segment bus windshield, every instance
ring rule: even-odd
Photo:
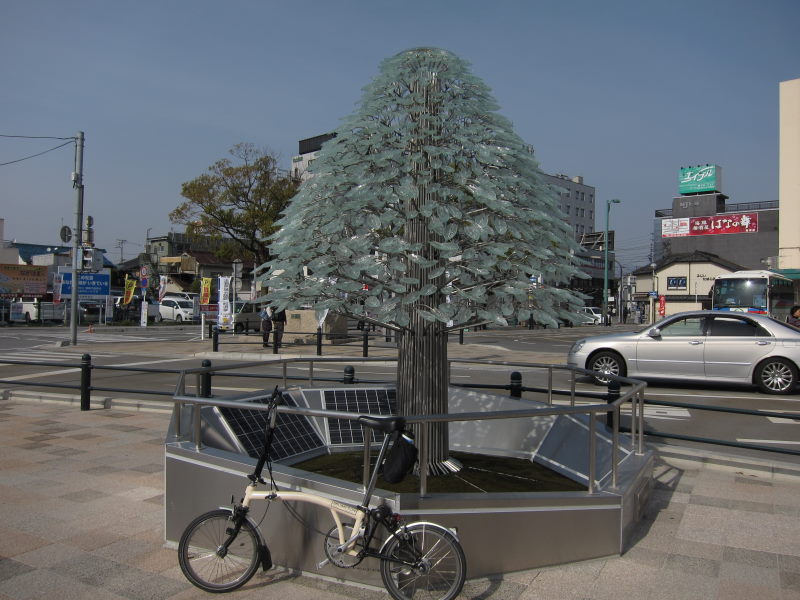
[[[734,309],[754,309],[767,312],[767,279],[746,279],[736,278],[728,279],[720,278],[714,283],[713,304],[713,309],[717,310]]]

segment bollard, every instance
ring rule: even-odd
[[[362,335],[362,356],[364,357],[368,357],[368,345],[369,339],[368,334],[369,336],[367,329],[365,328]]]
[[[212,396],[211,392],[212,386],[212,374],[210,371],[206,371],[201,374],[199,397],[208,398]],[[201,362],[201,367],[206,368],[211,367],[212,364],[210,360],[206,359]]]
[[[607,394],[606,398],[609,405],[616,401],[620,396],[620,383],[614,379],[608,382],[607,390]],[[606,418],[606,424],[609,429],[613,429],[613,411],[608,411]]]
[[[353,366],[346,366],[344,369],[343,384],[354,384],[354,377],[355,371]]]
[[[82,354],[81,359],[80,368],[81,372],[80,381],[80,411],[86,411],[90,410],[91,386],[91,356],[88,354]]]
[[[462,345],[464,344],[464,329],[460,329],[459,332],[459,344]]]
[[[219,331],[218,327],[214,326],[212,333],[212,352],[218,352],[219,340]]]
[[[316,356],[322,356],[322,327],[318,327],[316,337]]]
[[[515,371],[510,374],[510,397],[515,398],[521,398],[522,390],[522,377],[520,372]]]
[[[273,354],[278,354],[279,352],[279,345],[277,337],[277,328],[273,334]],[[282,340],[282,336],[281,334],[281,338]]]

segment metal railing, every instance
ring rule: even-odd
[[[31,366],[47,366],[76,371],[79,375],[77,383],[53,383],[44,381],[12,379],[0,379],[0,383],[21,386],[80,390],[80,410],[90,410],[91,392],[114,392],[171,398],[176,394],[185,395],[187,376],[194,377],[197,398],[212,396],[212,381],[214,376],[278,380],[287,388],[290,381],[306,381],[310,387],[320,382],[333,382],[345,384],[392,384],[384,380],[358,379],[352,365],[346,366],[341,377],[316,377],[314,366],[321,363],[347,363],[396,362],[394,358],[368,357],[359,359],[335,357],[282,357],[268,364],[281,366],[281,374],[249,373],[235,372],[244,368],[264,367],[264,361],[255,361],[224,366],[212,365],[211,360],[203,360],[200,366],[190,369],[175,369],[123,366],[93,365],[90,354],[83,354],[79,363],[69,363],[50,361],[31,361],[0,359],[0,364]],[[592,375],[589,371],[560,365],[501,361],[458,359],[448,359],[449,370],[455,364],[471,364],[542,370],[547,373],[547,386],[523,386],[520,371],[511,371],[509,384],[471,383],[450,383],[454,387],[509,391],[510,397],[521,398],[523,392],[542,393],[548,406],[552,406],[556,397],[569,397],[569,407],[575,407],[578,398],[607,402],[590,409],[594,412],[608,412],[607,425],[625,433],[629,432],[638,442],[640,452],[643,435],[791,455],[800,455],[800,450],[704,437],[670,433],[644,429],[644,405],[665,406],[752,416],[800,420],[800,414],[651,400],[644,399],[644,386],[633,379],[617,378],[619,382],[643,386],[639,391],[631,390],[620,396],[618,387],[611,384],[606,392],[576,391],[576,384],[579,377]],[[93,385],[92,370],[135,373],[174,374],[179,375],[178,393],[146,389],[142,385],[129,388]],[[637,395],[637,400],[631,400],[631,428],[619,426],[620,406],[629,401],[631,394]],[[554,384],[554,373],[568,371],[568,389],[555,389]],[[308,366],[307,375],[288,375],[289,366],[305,362]],[[579,410],[586,412],[588,408],[582,405]],[[613,412],[607,406],[617,406]]]
[[[601,414],[610,415],[612,435],[610,465],[611,478],[609,487],[617,489],[620,459],[620,407],[630,402],[633,427],[630,439],[633,453],[640,455],[644,453],[643,433],[643,394],[646,384],[625,378],[617,378],[622,382],[631,384],[631,389],[624,394],[618,394],[607,403],[576,406],[540,406],[516,410],[468,412],[462,413],[406,416],[406,422],[420,426],[418,439],[420,472],[420,495],[425,496],[427,492],[428,462],[430,427],[435,423],[527,418],[578,414],[587,416],[589,429],[587,489],[590,494],[597,490],[597,441],[600,435],[597,429],[597,416]],[[193,370],[182,375],[176,388],[174,414],[176,436],[180,439],[184,439],[181,417],[183,405],[192,406],[192,421],[190,441],[198,452],[202,449],[201,433],[202,427],[201,406],[212,406],[242,409],[242,404],[247,403],[247,410],[267,410],[266,406],[257,402],[268,397],[268,392],[238,397],[234,400],[204,398],[199,395],[191,396],[186,394],[185,376],[199,371]],[[358,413],[280,406],[279,412],[316,417],[356,420],[362,415]],[[365,434],[365,457],[368,453],[370,436]],[[293,362],[306,361],[312,364],[316,359],[287,359]],[[588,374],[586,370],[563,366],[565,370],[575,370]],[[524,364],[530,368],[538,365]],[[559,368],[546,364],[547,368]],[[343,359],[330,359],[337,362]]]
[[[369,357],[369,348],[396,348],[396,335],[389,331],[385,333],[372,333],[366,328],[355,333],[349,332],[344,333],[324,332],[319,326],[314,334],[307,331],[283,331],[281,341],[276,340],[274,328],[269,335],[272,342],[268,345],[274,354],[279,354],[279,347],[294,346],[308,347],[310,344],[287,341],[288,336],[303,336],[307,339],[313,339],[317,356],[322,356],[326,340],[331,347],[340,347],[354,342],[361,344],[362,357]],[[212,341],[212,352],[219,352],[220,345],[254,345],[264,347],[262,333],[237,332],[233,329],[223,330],[210,326],[209,335]],[[464,345],[464,329],[448,334],[458,337],[459,344]],[[229,335],[255,339],[234,340],[226,339]],[[383,344],[370,343],[375,340],[381,340]]]

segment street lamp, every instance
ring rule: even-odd
[[[605,325],[610,325],[610,321],[608,317],[608,246],[609,218],[611,204],[620,203],[620,199],[608,199],[606,202],[606,215],[604,241],[604,280],[602,304],[602,309],[603,321]]]

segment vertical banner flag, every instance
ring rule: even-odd
[[[63,275],[59,273],[54,274],[53,287],[53,303],[58,304],[61,302]]]
[[[208,305],[210,302],[211,288],[212,278],[202,278],[201,289],[200,304],[204,305]]]
[[[158,302],[162,301],[166,293],[167,283],[167,275],[161,275],[159,279]]]
[[[217,323],[219,327],[226,328],[230,326],[232,322],[232,314],[229,296],[231,281],[232,277],[228,276],[219,276],[218,315],[218,319]]]
[[[123,300],[123,305],[129,305],[133,297],[136,285],[136,279],[128,279],[126,275],[125,284],[125,288]]]

